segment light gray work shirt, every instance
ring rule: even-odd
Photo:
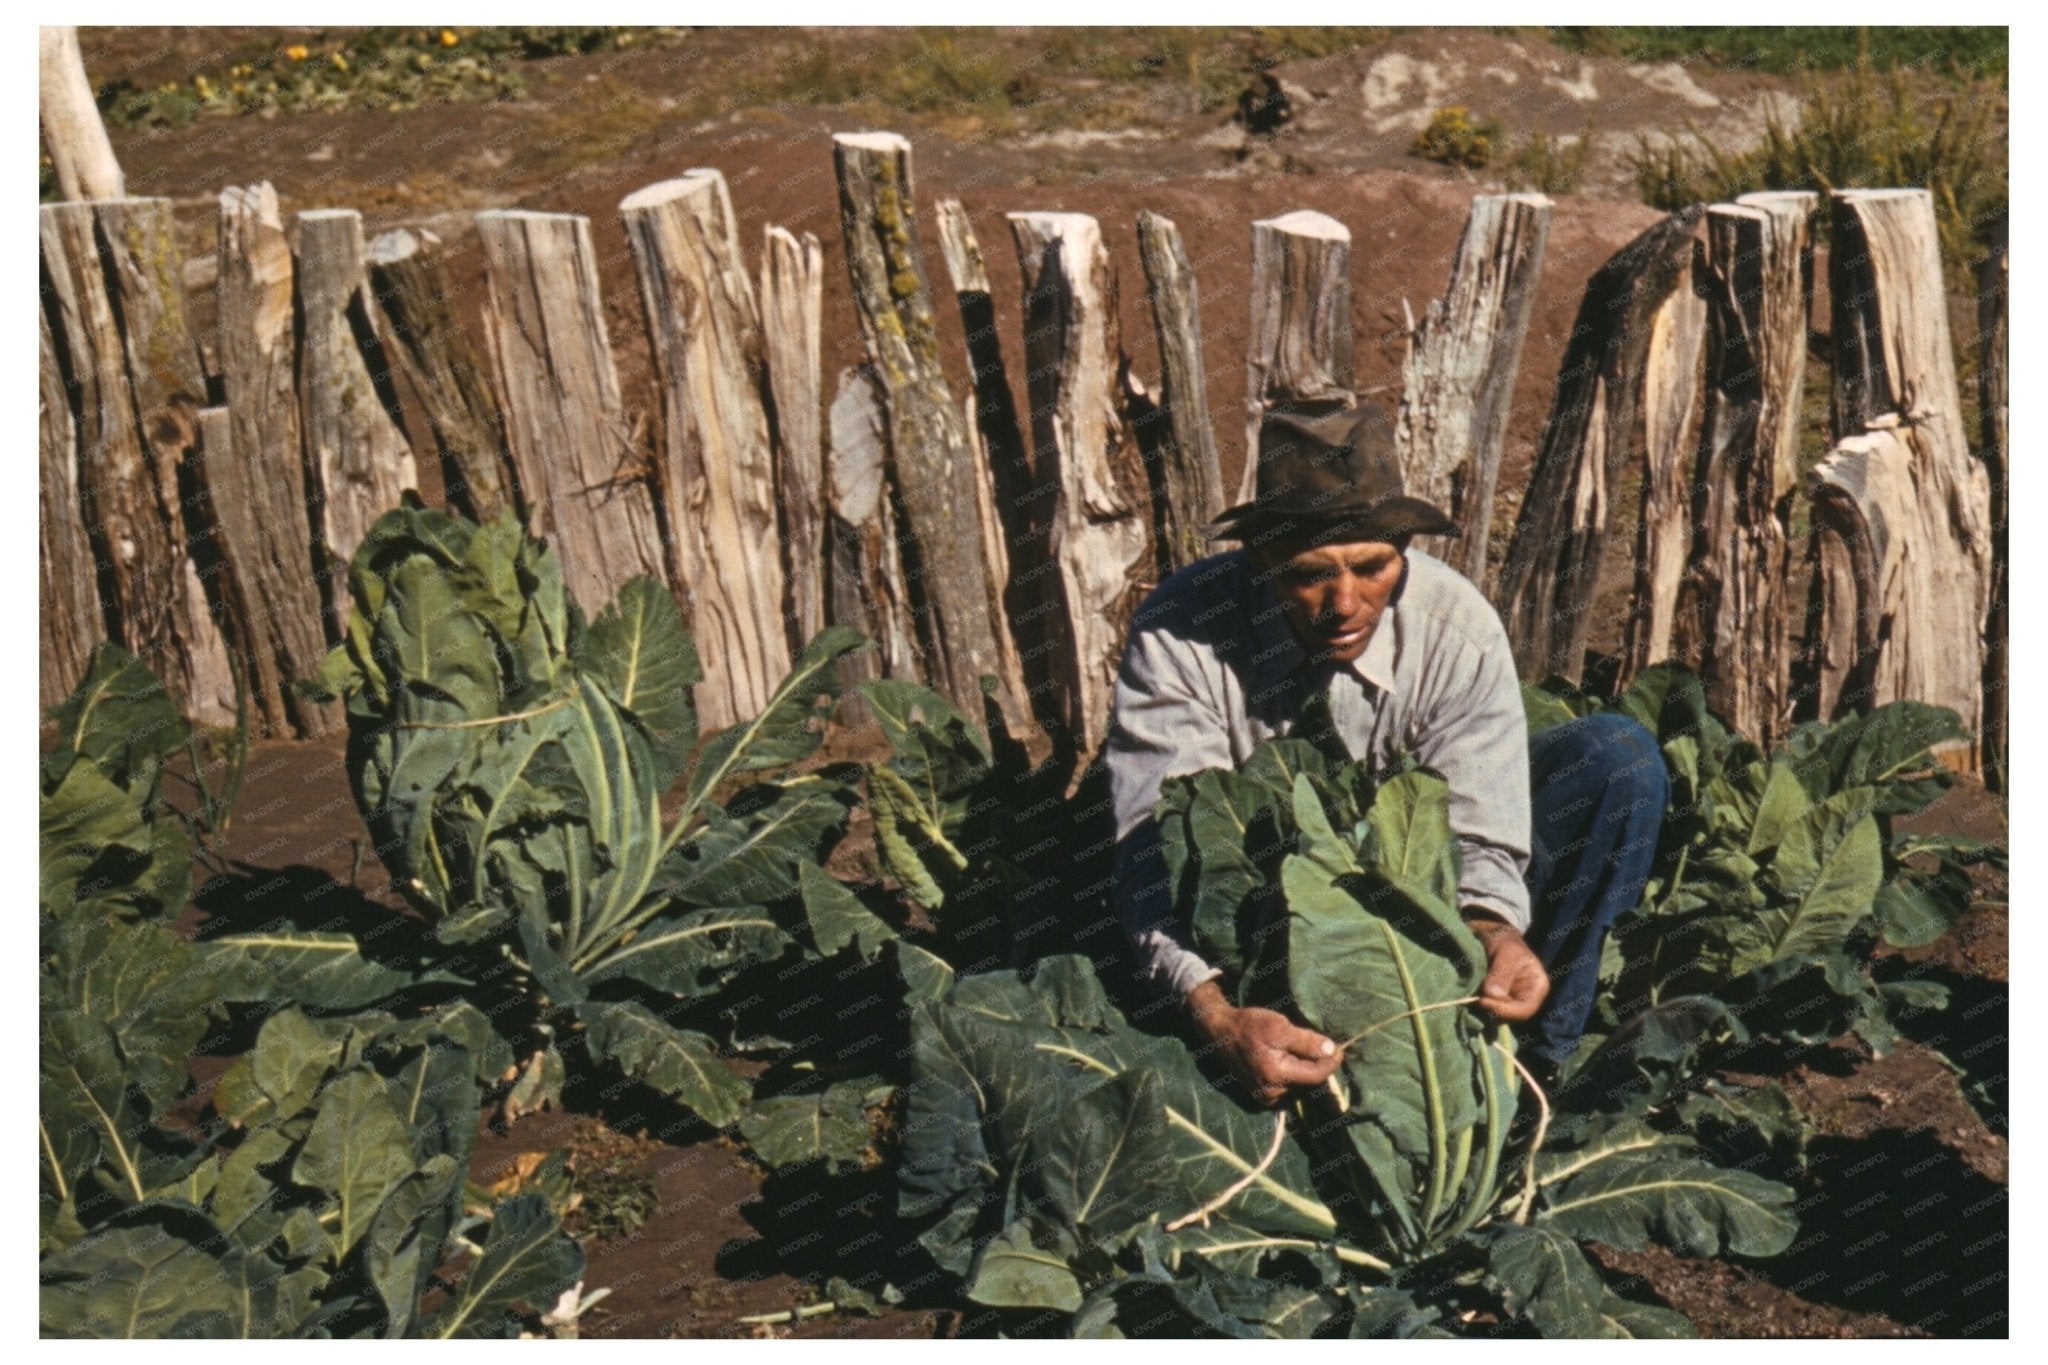
[[[1118,836],[1113,865],[1115,905],[1142,974],[1161,989],[1181,994],[1221,973],[1190,950],[1175,911],[1153,813],[1165,778],[1241,764],[1261,741],[1288,734],[1305,702],[1326,686],[1336,733],[1353,757],[1382,772],[1404,751],[1445,776],[1450,788],[1449,819],[1462,850],[1461,901],[1526,929],[1530,907],[1523,879],[1530,848],[1529,768],[1524,710],[1507,635],[1494,609],[1468,579],[1438,560],[1411,548],[1403,578],[1360,658],[1349,663],[1313,659],[1286,623],[1272,582],[1261,583],[1242,549],[1205,558],[1174,573],[1150,594],[1133,618],[1116,687],[1106,755]]]

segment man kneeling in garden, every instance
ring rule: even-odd
[[[1668,796],[1668,777],[1654,738],[1632,719],[1596,714],[1529,738],[1509,644],[1496,612],[1467,578],[1409,545],[1411,537],[1453,531],[1443,512],[1403,493],[1391,431],[1380,408],[1322,403],[1269,411],[1260,430],[1255,501],[1225,511],[1211,531],[1247,547],[1201,560],[1172,575],[1151,594],[1133,620],[1118,681],[1107,758],[1117,825],[1115,904],[1142,976],[1184,1001],[1194,1023],[1256,1097],[1273,1104],[1293,1087],[1322,1085],[1341,1061],[1336,1043],[1273,1010],[1233,1003],[1178,921],[1153,814],[1165,779],[1210,768],[1236,768],[1261,741],[1292,733],[1308,700],[1325,695],[1333,739],[1377,775],[1406,753],[1448,781],[1450,823],[1461,849],[1460,909],[1489,958],[1479,1007],[1526,1030],[1525,1059],[1546,1082],[1576,1046],[1592,1007],[1608,927],[1642,897]]]

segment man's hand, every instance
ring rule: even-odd
[[[1282,1102],[1291,1088],[1321,1085],[1337,1070],[1343,1055],[1334,1042],[1318,1032],[1297,1026],[1280,1013],[1262,1008],[1233,1006],[1213,979],[1191,990],[1185,999],[1197,1028],[1215,1043],[1226,1062],[1258,1101],[1269,1106]]]
[[[1516,1023],[1533,1019],[1547,997],[1550,986],[1548,973],[1518,929],[1489,912],[1469,909],[1464,913],[1467,926],[1480,940],[1487,954],[1488,969],[1480,994],[1480,1006],[1499,1020]]]

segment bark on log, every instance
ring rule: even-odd
[[[1107,734],[1111,700],[1130,618],[1157,579],[1151,538],[1150,491],[1141,457],[1116,402],[1121,357],[1117,286],[1096,220],[1082,213],[1009,213],[1023,278],[1027,368],[1036,464],[1056,473],[1060,490],[1049,544],[1065,597],[1062,721],[1075,763],[1075,781],[1099,753]]]
[[[366,254],[376,300],[388,325],[388,352],[394,355],[424,410],[437,447],[446,499],[458,510],[476,520],[491,520],[508,507],[518,511],[522,505],[506,447],[503,422],[487,369],[451,305],[452,284],[438,256],[430,248],[439,241],[429,233],[400,229],[381,234],[370,242]]]
[[[69,201],[120,199],[125,196],[124,180],[96,104],[93,88],[85,69],[76,26],[43,26],[39,40],[40,116],[44,143],[51,157],[60,196]]]
[[[1625,688],[1643,669],[1671,657],[1675,617],[1692,544],[1693,526],[1694,463],[1698,448],[1702,361],[1707,329],[1706,265],[1697,250],[1688,286],[1675,289],[1655,315],[1644,377],[1645,470],[1636,539],[1635,586],[1617,685]]]
[[[1991,610],[1986,629],[1984,742],[1986,781],[1996,790],[2005,791],[2008,741],[2008,534],[2009,502],[2007,448],[2008,396],[2007,364],[2009,256],[2006,219],[2001,218],[1992,228],[1989,256],[1979,264],[1978,324],[1979,332],[1979,404],[1983,457],[1990,486],[1993,545]]]
[[[92,551],[80,569],[96,593],[106,593],[99,616],[111,637],[154,669],[186,715],[207,724],[229,724],[234,718],[234,672],[192,556],[195,540],[205,540],[204,512],[191,492],[184,467],[193,436],[191,415],[206,392],[184,313],[169,200],[151,199],[48,205],[40,210],[42,265],[53,344],[76,445],[69,457],[85,534]]]
[[[829,607],[831,623],[860,629],[876,646],[847,657],[842,666],[845,687],[840,720],[851,729],[871,724],[872,712],[854,692],[859,682],[881,677],[923,682],[922,664],[900,552],[886,460],[887,414],[880,384],[868,366],[842,370],[829,416],[830,440],[828,464],[830,539]]]
[[[238,652],[249,672],[252,715],[274,734],[283,734],[285,721],[307,738],[326,735],[340,724],[337,708],[308,701],[292,690],[293,681],[312,676],[324,658],[322,595],[316,583],[295,380],[293,264],[273,188],[267,181],[253,188],[231,188],[221,193],[218,284],[219,352],[232,433],[227,448],[201,451],[208,501],[219,528],[219,547]]]
[[[981,709],[981,676],[1002,674],[997,632],[1006,630],[978,551],[981,539],[974,502],[959,496],[974,456],[939,363],[934,315],[917,237],[909,142],[892,132],[835,135],[834,150],[842,226],[853,296],[869,356],[882,383],[893,484],[902,502],[906,553],[927,679],[971,716]],[[1013,732],[1030,725],[1030,701],[1005,686],[999,702]]]
[[[1506,624],[1520,675],[1530,681],[1552,674],[1578,683],[1606,548],[1610,495],[1640,440],[1644,373],[1656,314],[1675,289],[1688,287],[1699,210],[1696,206],[1662,220],[1619,251],[1590,279],[1561,368],[1556,397],[1493,599]]]
[[[753,285],[744,266],[726,182],[717,170],[699,169],[634,192],[620,203],[635,261],[662,400],[664,434],[656,480],[663,523],[673,538],[678,588],[690,594],[692,627],[706,673],[696,692],[705,727],[723,728],[760,714],[791,667],[773,453],[761,389],[764,349]]]
[[[1156,539],[1161,553],[1161,573],[1170,573],[1214,551],[1205,529],[1224,507],[1220,467],[1207,405],[1197,282],[1176,225],[1162,215],[1141,210],[1135,225],[1161,362],[1160,428],[1155,483]]]
[[[1830,262],[1835,338],[1835,409],[1841,426],[1836,447],[1812,472],[1816,522],[1818,627],[1814,682],[1820,716],[1830,719],[1902,698],[1952,708],[1974,733],[1983,725],[1984,630],[1992,596],[1992,534],[1989,473],[1969,452],[1961,418],[1931,196],[1924,190],[1837,191]],[[1943,758],[1968,771],[1980,761],[1975,743],[1952,748]]]
[[[787,572],[787,614],[792,625],[791,644],[798,651],[826,626],[825,485],[821,421],[824,411],[821,387],[822,249],[816,235],[806,232],[800,240],[785,228],[767,227],[760,277],[760,297],[777,456],[777,480]]]
[[[39,310],[39,559],[41,615],[39,697],[43,711],[61,702],[84,676],[94,644],[112,634],[104,618],[94,553],[87,537],[79,500],[76,434],[48,316]]]
[[[1797,608],[1789,595],[1793,565],[1789,521],[1799,473],[1798,451],[1807,326],[1812,300],[1813,244],[1810,220],[1818,195],[1795,192],[1752,196],[1707,210],[1707,263],[1711,306],[1707,400],[1699,456],[1693,547],[1682,590],[1674,652],[1704,677],[1709,707],[1738,731],[1770,749],[1790,730]]]
[[[973,446],[974,488],[984,564],[992,590],[992,617],[1008,627],[995,631],[1004,690],[1033,701],[1021,733],[1012,730],[1034,765],[1052,755],[1052,739],[1045,726],[1058,724],[1059,654],[1063,646],[1053,627],[1061,616],[1060,589],[1051,559],[1050,534],[1058,484],[1033,463],[1018,426],[983,254],[962,203],[949,199],[938,202],[941,245],[963,323],[975,384],[966,406],[966,429]]]
[[[593,618],[627,579],[644,573],[672,585],[651,489],[650,462],[629,435],[606,327],[588,218],[577,215],[488,209],[475,215],[486,268],[485,332],[502,396],[508,447],[531,524],[554,543],[571,593]]]
[[[1540,193],[1475,196],[1443,299],[1431,303],[1414,331],[1404,363],[1403,394],[1394,424],[1407,492],[1446,509],[1461,529],[1457,537],[1423,537],[1421,545],[1485,588],[1494,496],[1515,379],[1541,275],[1553,203]]]
[[[379,319],[366,290],[360,213],[349,208],[300,212],[298,274],[304,344],[301,405],[313,482],[314,525],[327,560],[321,566],[335,639],[345,628],[349,607],[348,566],[361,540],[380,515],[398,505],[402,492],[416,489],[419,482],[412,446],[403,426]]]
[[[1349,229],[1332,217],[1312,210],[1297,210],[1272,219],[1254,221],[1247,372],[1245,461],[1235,502],[1251,501],[1255,491],[1259,426],[1267,408],[1286,400],[1350,399],[1353,381]]]

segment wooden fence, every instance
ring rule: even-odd
[[[1101,748],[1127,622],[1151,585],[1205,552],[1199,529],[1226,501],[1204,395],[1197,284],[1172,221],[1146,212],[1135,227],[1161,360],[1157,394],[1132,373],[1101,223],[1072,212],[1007,215],[1022,273],[1026,410],[1017,413],[976,230],[957,201],[941,200],[937,235],[971,352],[974,392],[956,396],[944,377],[907,140],[876,132],[834,139],[845,255],[869,362],[826,385],[820,371],[821,249],[772,225],[751,274],[721,173],[698,169],[622,201],[661,404],[650,461],[629,437],[587,218],[505,210],[477,214],[488,288],[481,339],[457,325],[431,243],[405,230],[366,243],[353,210],[301,212],[295,254],[267,184],[221,194],[215,374],[201,370],[165,200],[110,197],[41,207],[42,698],[74,686],[93,641],[112,637],[156,666],[199,721],[228,722],[239,675],[260,733],[319,737],[340,718],[292,691],[341,628],[347,559],[371,521],[433,461],[455,509],[482,516],[513,506],[560,550],[572,591],[593,612],[632,574],[654,574],[684,602],[706,668],[697,703],[709,727],[753,714],[806,640],[828,621],[856,626],[879,643],[856,669],[928,682],[977,714],[988,703],[1032,753],[1081,769]],[[1985,275],[1982,455],[1964,434],[1929,196],[1890,189],[1833,196],[1833,448],[1802,480],[1798,437],[1814,264],[1814,194],[1759,195],[1670,215],[1591,277],[1498,580],[1486,566],[1509,403],[1542,267],[1551,203],[1531,194],[1476,197],[1442,298],[1413,324],[1395,425],[1410,488],[1451,505],[1462,534],[1425,546],[1478,581],[1503,614],[1524,676],[1580,677],[1602,570],[1618,547],[1635,558],[1624,672],[1675,657],[1703,671],[1715,709],[1752,736],[1904,697],[1945,705],[2003,744],[2004,246]],[[1350,233],[1337,220],[1304,210],[1255,223],[1245,438],[1271,403],[1351,393]],[[1616,526],[1615,501],[1636,467],[1643,486],[1639,525]],[[402,376],[426,422],[407,429],[394,386]]]

